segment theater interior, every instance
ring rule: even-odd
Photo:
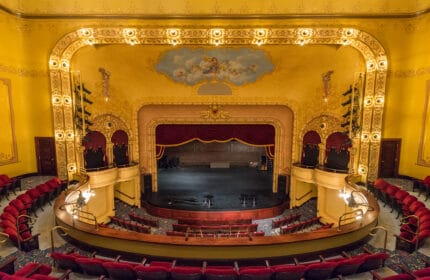
[[[376,0],[327,1],[279,0],[196,1],[100,0],[0,0],[0,208],[0,279],[177,279],[181,280],[288,279],[413,279],[430,277],[430,129],[430,1]]]

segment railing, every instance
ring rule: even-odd
[[[115,192],[117,192],[122,195],[130,199],[134,199],[133,200],[135,199],[134,195],[133,197],[128,195],[128,194],[125,193],[120,191],[120,190],[115,189]]]
[[[344,225],[343,222],[354,220],[356,221],[362,219],[364,214],[362,209],[355,209],[355,210],[348,212],[346,212],[339,217],[338,224],[338,230],[341,231],[341,226]]]
[[[77,210],[77,211],[73,220],[73,226],[75,226],[75,217],[79,219],[84,219],[88,220],[93,221],[95,226],[95,230],[98,230],[98,224],[96,216],[93,213],[81,210]],[[88,217],[86,215],[88,215],[92,217]],[[83,214],[85,215],[81,215],[82,214]]]
[[[8,234],[1,232],[0,231],[0,236],[3,236],[7,238],[0,240],[0,244],[2,244],[6,242],[8,240],[9,236]]]
[[[309,191],[303,195],[298,198],[296,198],[296,201],[298,201],[302,199],[311,193],[312,193],[312,190]]]
[[[60,229],[64,232],[62,233],[58,233],[62,236],[66,236],[68,235],[66,231],[67,229],[65,227],[59,226],[56,226],[52,227],[50,232],[51,244],[51,253],[55,252],[54,251],[54,238],[53,234],[54,230],[56,230]]]
[[[373,237],[374,235],[375,237],[376,233],[379,229],[384,231],[384,247],[383,245],[384,252],[386,252],[387,240],[388,231],[385,227],[381,226],[375,226],[377,227],[372,228],[370,232],[369,231],[369,235]]]

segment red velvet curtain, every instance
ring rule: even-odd
[[[121,145],[122,144],[128,145],[128,136],[126,132],[122,130],[118,130],[114,132],[111,138],[111,142],[115,144]]]
[[[333,148],[338,152],[343,149],[347,149],[351,147],[352,146],[351,141],[348,136],[343,133],[339,132],[336,132],[328,136],[326,143],[326,151],[328,151]]]
[[[321,143],[321,139],[318,133],[317,132],[312,130],[313,131],[309,131],[304,135],[303,140],[303,146],[305,146],[307,144],[317,145]]]
[[[213,124],[209,125],[201,124],[163,124],[156,127],[156,134],[157,156],[162,156],[162,147],[177,146],[196,140],[203,142],[228,142],[234,140],[241,142],[248,145],[266,147],[267,153],[269,157],[273,157],[274,153],[275,128],[271,125],[265,124]]]

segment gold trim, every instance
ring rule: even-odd
[[[386,89],[386,80],[388,65],[386,53],[382,45],[370,34],[354,28],[334,27],[317,27],[257,26],[267,30],[268,34],[265,44],[270,45],[310,44],[321,45],[350,45],[361,53],[366,63],[366,71],[364,85],[364,100],[370,100],[370,104],[363,104],[363,111],[362,132],[369,135],[381,135],[383,104],[374,104],[375,95],[383,101]],[[51,53],[49,61],[52,94],[56,96],[62,95],[63,99],[71,97],[70,86],[70,62],[73,56],[80,48],[94,44],[130,44],[124,30],[129,30],[130,28],[114,26],[98,27],[83,28],[67,34],[58,41]],[[380,139],[375,139],[367,145],[361,145],[357,153],[359,159],[358,166],[369,166],[366,180],[373,180],[377,178],[379,155]],[[148,45],[169,45],[169,39],[166,31],[173,26],[163,26],[156,28],[133,26],[137,44]],[[232,28],[223,28],[223,45],[229,46],[253,45],[256,25],[252,27]],[[181,39],[182,44],[187,45],[211,46],[210,32],[217,26],[204,26],[192,28],[184,27],[180,29]],[[68,131],[74,128],[71,106],[54,106],[54,131]],[[66,177],[65,168],[68,164],[73,164],[76,160],[73,152],[75,143],[66,141],[67,150],[57,142],[57,150],[59,173],[59,177]],[[170,104],[168,100],[161,100],[157,102],[148,101],[140,106],[153,104],[166,105]],[[133,126],[132,136],[137,133],[137,112],[133,119]],[[298,127],[295,119],[293,131],[293,139],[297,139]],[[295,144],[288,162],[293,159],[297,153],[297,147]],[[254,103],[248,103],[244,102],[236,105],[264,105],[264,102]],[[135,146],[133,153],[137,155],[142,147]],[[206,102],[199,102],[192,105],[211,105]],[[284,102],[276,104],[295,108]],[[144,166],[151,170],[154,166]],[[153,164],[148,162],[144,163],[140,165]],[[155,163],[155,148],[153,158]],[[287,165],[282,168],[289,168]],[[273,101],[270,105],[275,105]]]
[[[430,7],[428,8],[411,12],[404,12],[382,13],[378,12],[374,13],[328,13],[290,13],[292,14],[283,13],[277,14],[273,13],[269,14],[265,13],[264,14],[246,13],[242,14],[236,13],[232,14],[218,13],[211,14],[207,13],[195,14],[170,14],[138,13],[134,14],[128,13],[111,13],[111,11],[106,11],[106,13],[80,13],[76,12],[75,14],[67,13],[62,14],[58,13],[45,14],[41,13],[29,13],[12,9],[0,3],[0,10],[10,15],[24,19],[115,19],[119,20],[124,19],[155,20],[172,20],[185,19],[190,20],[225,19],[237,20],[244,19],[263,19],[274,20],[297,19],[338,19],[342,18],[347,19],[409,19],[418,17],[430,13]]]
[[[11,155],[6,155],[6,156],[3,160],[3,154],[0,154],[0,166],[2,165],[6,165],[17,162],[18,161],[17,148],[17,142],[15,132],[15,125],[13,108],[12,97],[11,80],[6,78],[0,78],[0,82],[1,82],[7,87],[8,103],[9,104],[4,104],[2,105],[9,106],[10,120],[11,140],[10,138],[11,150]]]

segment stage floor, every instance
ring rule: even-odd
[[[284,196],[272,192],[272,179],[273,174],[266,171],[259,171],[255,168],[245,167],[217,168],[201,167],[180,167],[180,168],[158,169],[158,192],[147,194],[142,199],[155,206],[166,208],[197,211],[216,211],[254,209],[272,207],[284,203]],[[210,206],[208,199],[210,197]]]

